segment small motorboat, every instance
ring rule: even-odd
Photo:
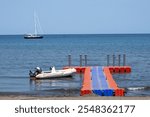
[[[70,68],[62,70],[56,70],[55,67],[50,67],[50,70],[48,71],[41,71],[43,70],[39,67],[36,67],[34,72],[33,73],[30,69],[29,74],[29,75],[31,79],[43,79],[47,78],[45,79],[50,78],[56,78],[63,77],[72,76],[76,71],[76,69],[74,68]]]

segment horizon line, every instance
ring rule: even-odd
[[[138,35],[142,34],[140,35],[145,34],[150,34],[150,33],[56,33],[50,34],[46,33],[48,34],[39,34],[42,35],[126,35],[124,34],[129,35],[137,35],[140,34]],[[16,35],[26,35],[24,34],[0,34],[0,36],[3,36],[8,35],[6,36],[11,35],[9,36],[13,35],[11,36]]]

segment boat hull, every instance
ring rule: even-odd
[[[31,79],[43,79],[56,78],[68,77],[73,75],[76,71],[75,69],[67,69],[65,70],[57,70],[54,72],[52,72],[48,71],[50,72],[46,71],[48,72],[43,72],[37,75],[33,78],[32,76]]]
[[[24,36],[25,39],[42,39],[44,37],[42,36]]]

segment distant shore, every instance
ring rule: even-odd
[[[20,95],[10,95],[8,96],[4,95],[0,95],[0,100],[150,100],[150,96],[140,97],[106,97],[102,96],[104,97],[94,96],[84,96],[68,97],[60,97],[44,96],[36,96]]]

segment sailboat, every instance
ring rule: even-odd
[[[39,20],[36,14],[34,12],[34,33],[32,34],[28,34],[24,35],[24,38],[27,39],[42,39],[43,37],[43,36],[38,34],[37,32],[39,31],[37,31],[38,25],[41,29],[40,25]]]

